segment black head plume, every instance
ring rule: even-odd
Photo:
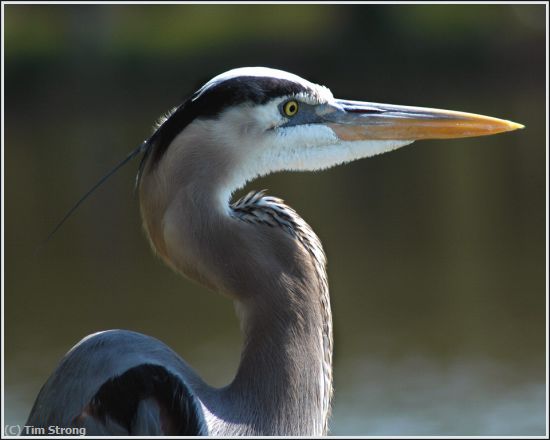
[[[37,253],[45,246],[54,235],[83,202],[99,187],[104,183],[121,168],[135,157],[148,149],[149,140],[145,140],[139,147],[134,150],[123,160],[119,163],[96,183],[73,205],[50,233],[43,243],[38,248],[36,252]]]

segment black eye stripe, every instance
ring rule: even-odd
[[[144,159],[152,153],[151,163],[153,167],[158,162],[176,136],[198,117],[214,118],[227,108],[247,101],[256,104],[266,104],[269,100],[279,97],[311,92],[308,88],[301,84],[285,79],[269,77],[252,77],[244,76],[230,79],[219,84],[214,85],[204,90],[196,92],[174,111],[149,139],[150,148],[145,154]]]

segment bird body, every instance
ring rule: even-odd
[[[162,419],[154,414],[162,406],[151,404],[141,406],[142,417],[135,417],[140,403],[146,400],[141,397],[148,391],[146,386],[137,389],[135,379],[130,386],[123,383],[109,383],[114,378],[121,378],[130,370],[149,365],[158,365],[177,378],[187,389],[200,390],[203,385],[202,381],[184,361],[167,346],[154,338],[137,333],[123,330],[110,330],[89,335],[72,348],[62,360],[56,370],[57,375],[52,375],[39,394],[26,425],[37,427],[57,426],[62,427],[76,426],[86,428],[88,434],[110,434],[126,435],[133,432],[139,432],[145,435],[163,433]],[[192,410],[186,413],[196,415],[196,422],[188,426],[197,428],[194,432],[204,430],[204,418],[199,403],[192,393],[184,401],[193,406]],[[179,399],[174,400],[173,404],[164,403],[172,400],[156,390],[149,390],[149,400],[164,397],[163,406],[169,409],[178,406]],[[147,419],[151,422],[148,427],[143,427],[142,421]],[[143,417],[149,411],[149,417]]]
[[[233,382],[222,388],[211,388],[173,351],[155,338],[120,330],[102,332],[85,338],[68,353],[41,390],[26,425],[84,426],[88,434],[273,435],[326,435],[332,395],[332,321],[324,252],[318,237],[302,218],[281,200],[256,191],[231,204],[231,195],[255,177],[284,170],[319,170],[404,146],[417,139],[473,136],[517,129],[520,125],[497,119],[464,113],[335,99],[329,90],[289,73],[267,68],[241,68],[215,77],[167,116],[140,149],[144,153],[138,176],[140,205],[144,228],[155,253],[174,270],[234,300],[244,338],[241,360]]]
[[[179,195],[177,206],[167,210],[167,215],[176,217],[197,211],[203,214],[198,218],[188,220],[192,223],[174,233],[169,219],[165,225],[170,245],[178,239],[185,241],[177,244],[200,255],[173,255],[169,245],[164,258],[182,262],[193,261],[199,264],[184,269],[189,276],[214,288],[236,299],[236,306],[245,338],[241,362],[234,381],[226,387],[219,389],[210,388],[170,349],[155,339],[139,334],[119,330],[104,332],[88,337],[71,350],[42,391],[48,398],[39,396],[36,402],[43,402],[41,407],[35,406],[27,424],[36,427],[52,407],[63,408],[64,420],[48,418],[48,425],[86,427],[90,433],[108,428],[122,434],[139,433],[144,435],[166,433],[160,421],[147,425],[159,430],[142,431],[142,425],[134,425],[132,420],[144,419],[133,412],[130,422],[119,417],[106,424],[99,416],[103,410],[92,406],[91,411],[80,412],[109,378],[119,376],[129,369],[142,365],[160,365],[176,376],[199,404],[189,405],[196,414],[201,430],[193,434],[226,435],[320,435],[327,432],[328,416],[332,391],[332,323],[325,266],[325,257],[319,240],[306,223],[279,199],[267,196],[260,192],[250,194],[234,204],[230,214],[216,209],[206,201],[198,201]],[[87,390],[73,389],[75,382],[67,373],[81,370],[78,375],[86,378]],[[83,396],[69,413],[66,404],[59,405],[59,396]],[[121,400],[116,406],[124,405],[128,391],[107,394],[110,401]],[[215,245],[224,258],[208,254],[208,247]],[[257,226],[263,233],[252,241],[247,239]],[[201,224],[205,233],[182,235],[182,230],[198,231]],[[167,404],[161,401],[152,404],[152,412]],[[184,435],[190,427],[181,423],[182,431],[169,433]],[[203,258],[218,262],[216,266],[203,264]],[[61,379],[70,389],[60,387],[56,379]],[[263,298],[260,293],[273,292],[269,298]],[[171,418],[168,426],[179,426]],[[265,255],[265,249],[271,249],[271,255]]]

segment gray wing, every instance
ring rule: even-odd
[[[153,338],[138,333],[121,330],[111,330],[87,336],[68,352],[42,388],[31,411],[26,426],[43,427],[47,434],[50,427],[65,427],[86,428],[86,435],[199,435],[208,434],[200,402],[193,390],[202,385],[202,381],[181,358],[163,343]]]

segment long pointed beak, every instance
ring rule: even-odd
[[[340,139],[348,141],[363,140],[404,140],[441,139],[471,137],[489,135],[524,128],[523,125],[509,121],[481,115],[454,111],[427,108],[392,105],[344,100],[336,100],[336,105],[328,105],[321,116],[324,121],[336,134]]]

